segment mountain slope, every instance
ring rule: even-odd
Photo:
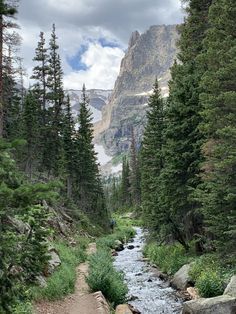
[[[162,25],[160,26],[151,26],[146,32],[140,35],[136,30],[131,36],[128,49],[121,63],[120,72],[115,84],[115,86],[109,102],[103,109],[103,115],[102,120],[95,124],[95,136],[97,142],[102,142],[106,149],[110,154],[115,155],[127,151],[130,145],[131,131],[133,126],[137,141],[140,142],[145,122],[145,114],[147,106],[148,95],[150,95],[155,78],[157,76],[164,97],[168,95],[168,81],[170,78],[170,68],[173,63],[177,53],[176,42],[178,35],[175,24],[167,26]]]

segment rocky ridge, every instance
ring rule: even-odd
[[[112,155],[116,155],[126,151],[130,147],[131,132],[132,126],[137,140],[140,143],[145,123],[145,116],[148,98],[152,91],[152,87],[156,77],[158,78],[163,97],[168,96],[168,81],[170,78],[170,68],[173,63],[177,53],[176,42],[178,38],[178,34],[175,25],[162,25],[160,26],[151,26],[145,33],[141,34],[137,31],[133,32],[130,38],[129,45],[125,55],[121,63],[120,72],[115,84],[115,86],[108,103],[102,108],[102,120],[95,123],[95,138],[98,143],[103,143],[107,152]]]

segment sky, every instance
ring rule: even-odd
[[[56,29],[64,73],[64,87],[67,89],[81,89],[84,82],[88,89],[94,88],[103,89],[112,89],[119,71],[120,63],[127,48],[130,35],[134,30],[138,30],[140,33],[144,32],[152,25],[181,23],[183,16],[180,0],[20,0],[18,19],[21,28],[19,32],[22,38],[22,43],[21,54],[24,59],[24,67],[26,68],[29,78],[34,64],[33,59],[39,36],[40,31],[44,31],[47,42],[50,37],[52,23],[56,23]]]

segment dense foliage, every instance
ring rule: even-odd
[[[48,249],[48,241],[51,235],[51,231],[49,227],[49,211],[46,202],[54,206],[55,195],[60,195],[60,202],[70,205],[70,214],[74,219],[75,224],[82,225],[78,218],[81,212],[86,215],[102,228],[108,229],[108,217],[96,155],[93,144],[93,131],[91,114],[89,110],[89,103],[84,85],[78,117],[72,115],[70,100],[63,89],[63,74],[55,25],[53,23],[51,36],[47,46],[43,31],[39,34],[39,42],[35,51],[33,74],[31,78],[31,86],[27,91],[24,87],[22,66],[15,68],[20,62],[15,48],[19,43],[19,38],[15,32],[8,33],[8,29],[17,25],[10,20],[17,12],[17,1],[1,0],[0,5],[0,155],[0,302],[0,313],[13,313],[21,302],[26,298],[26,287],[30,284],[35,282],[37,277],[45,271],[49,260]],[[70,291],[75,279],[75,261],[68,261],[68,266],[63,266],[60,274],[49,282],[48,291],[44,294],[53,299],[53,293],[51,289],[56,281],[70,275],[71,279],[70,284],[64,286],[63,294]],[[21,143],[16,149],[17,143]],[[61,182],[56,184],[52,182]]]

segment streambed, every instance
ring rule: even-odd
[[[143,259],[142,250],[145,243],[144,232],[141,228],[136,228],[136,235],[133,242],[126,245],[124,250],[118,253],[118,256],[115,257],[114,264],[117,269],[124,272],[129,291],[129,297],[130,301],[128,303],[132,305],[143,314],[164,314],[181,313],[182,307],[182,302],[177,297],[174,290],[161,280],[158,277],[154,272],[151,266]],[[133,249],[128,249],[128,245],[134,245]]]

